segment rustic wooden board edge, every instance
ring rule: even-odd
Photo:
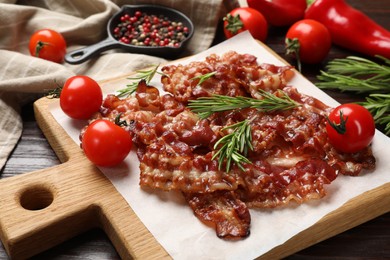
[[[85,158],[80,148],[66,133],[50,113],[49,105],[52,101],[46,98],[42,98],[34,103],[34,109],[38,124],[62,163],[52,167],[0,180],[0,238],[8,255],[13,259],[25,259],[59,244],[79,234],[96,227],[101,228],[109,237],[122,259],[142,258],[157,259],[170,259],[169,255],[146,228],[125,200],[107,178],[101,173],[99,169]]]
[[[361,194],[353,198],[337,209],[329,213],[312,226],[304,230],[281,245],[276,247],[257,259],[279,259],[285,257],[332,237],[366,222],[386,213],[390,212],[390,183],[387,183]]]
[[[132,209],[107,178],[94,166],[104,180],[104,184],[109,185],[111,189],[110,193],[107,197],[111,196],[116,197],[114,205],[110,200],[104,205],[100,205],[99,210],[99,226],[104,231],[111,241],[122,259],[138,258],[161,259],[170,259],[169,255],[155,239],[135,214]],[[70,163],[77,159],[89,162],[78,145],[69,137],[63,128],[59,125],[50,112],[50,106],[53,101],[49,99],[41,98],[34,103],[35,115],[39,126],[55,152],[59,157],[61,161],[69,160]],[[99,82],[102,86],[105,81]],[[111,80],[120,79],[120,77]]]

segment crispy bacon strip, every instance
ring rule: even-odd
[[[228,239],[234,239],[247,237],[250,233],[250,224],[251,220],[250,213],[245,203],[238,199],[233,192],[225,191],[217,191],[219,192],[207,193],[183,193],[189,205],[193,210],[196,216],[204,223],[214,226],[218,237]]]

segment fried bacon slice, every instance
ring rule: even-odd
[[[219,192],[205,193],[184,193],[184,196],[189,205],[193,210],[196,216],[204,223],[215,227],[216,233],[218,237],[228,239],[234,239],[246,237],[250,234],[250,225],[251,219],[249,210],[245,203],[238,199],[234,193],[229,191],[217,191]]]
[[[105,98],[101,112],[94,118],[105,118],[113,121],[121,113],[121,120],[126,120],[128,124],[127,129],[132,136],[140,163],[140,186],[166,190],[180,190],[197,217],[203,222],[215,227],[218,236],[225,239],[242,238],[249,235],[250,223],[250,214],[248,208],[269,208],[284,206],[293,201],[299,204],[314,199],[319,199],[326,195],[326,187],[340,174],[355,176],[363,171],[375,168],[375,160],[370,147],[353,154],[338,153],[329,143],[325,127],[326,115],[330,112],[330,108],[315,98],[299,93],[296,88],[287,85],[292,72],[289,66],[278,67],[273,65],[263,64],[258,65],[255,56],[230,52],[221,56],[212,54],[202,62],[193,62],[188,65],[171,65],[163,67],[162,84],[168,94],[161,94],[158,89],[141,81],[134,96],[122,99],[110,94]],[[273,92],[281,89],[292,99],[301,104],[299,107],[285,111],[264,113],[252,108],[215,113],[203,121],[186,106],[188,100],[213,94],[250,96],[260,98],[257,93],[259,89]],[[213,159],[214,144],[227,133],[223,128],[245,119],[250,119],[253,150],[247,156],[251,163],[244,163],[245,172],[233,164],[229,173],[219,168],[217,159]],[[197,77],[211,72],[217,72],[200,84]]]

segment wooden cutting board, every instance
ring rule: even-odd
[[[52,99],[42,98],[34,103],[34,108],[37,122],[62,163],[54,167],[0,180],[0,237],[6,250],[12,259],[24,259],[55,246],[89,229],[98,227],[104,230],[123,259],[167,259],[171,258],[165,250],[145,227],[128,204],[111,183],[84,155],[78,144],[74,142],[52,116],[49,107]],[[327,215],[314,225],[293,237],[281,246],[275,248],[260,258],[265,259],[282,258],[390,211],[390,182],[375,189],[365,193],[349,201],[343,206]],[[107,83],[113,83],[129,76],[100,83],[103,87]]]

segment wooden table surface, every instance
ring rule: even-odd
[[[294,254],[286,259],[298,259],[390,259],[390,212],[379,217]],[[24,128],[21,139],[4,167],[0,170],[0,178],[5,178],[56,165],[59,161],[37,125],[33,113],[32,104],[28,104],[22,108]],[[119,256],[103,231],[99,230],[91,230],[37,256],[33,259],[119,259]],[[379,24],[390,30],[390,0],[346,0],[350,5],[362,11]],[[341,48],[333,46],[327,59],[321,64],[313,66],[303,65],[303,74],[313,82],[317,81],[316,76],[329,60],[358,54]],[[270,28],[269,34],[266,44],[283,57],[290,61],[284,54],[284,38],[287,28]],[[362,100],[362,97],[351,94],[334,91],[326,91],[330,95],[341,103]],[[6,252],[0,243],[0,259],[8,259]],[[216,37],[217,41],[224,38],[219,30]]]

